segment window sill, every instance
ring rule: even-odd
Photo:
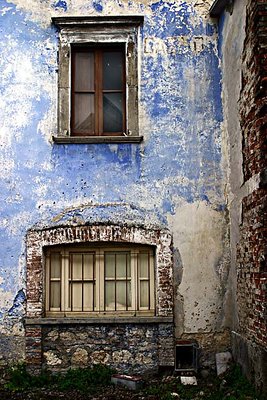
[[[117,143],[139,143],[143,140],[143,136],[90,136],[92,137],[86,136],[52,136],[53,142],[57,144],[88,144]]]
[[[26,325],[55,325],[62,324],[66,325],[77,324],[85,324],[89,325],[98,324],[130,324],[128,323],[134,324],[161,323],[173,323],[173,317],[150,317],[104,317],[82,318],[38,318],[26,319],[25,322]]]

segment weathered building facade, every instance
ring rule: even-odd
[[[233,283],[234,317],[232,323],[232,346],[234,357],[242,366],[245,373],[261,389],[266,391],[267,375],[267,354],[266,347],[267,343],[266,296],[266,206],[266,144],[267,132],[266,117],[267,91],[266,87],[267,71],[266,63],[267,59],[266,41],[267,23],[267,2],[260,0],[249,1],[235,1],[233,6],[225,13],[221,15],[223,43],[222,52],[223,88],[225,124],[228,133],[229,147],[229,204],[232,266],[230,274]]]
[[[160,367],[174,367],[174,343],[179,340],[196,341],[200,349],[200,365],[213,365],[215,352],[227,350],[242,337],[246,312],[242,303],[245,269],[244,250],[249,232],[250,204],[263,201],[265,190],[254,186],[252,175],[263,176],[264,156],[260,146],[250,141],[247,131],[248,97],[254,105],[255,97],[250,97],[248,71],[251,44],[250,29],[246,27],[246,18],[252,5],[237,0],[232,9],[225,9],[226,2],[215,2],[215,15],[208,14],[213,1],[180,0],[172,1],[62,1],[2,0],[0,9],[1,21],[1,164],[0,316],[0,364],[24,360],[37,371],[44,367],[54,371],[101,362],[132,372],[156,371]],[[93,79],[94,88],[84,86],[83,66],[95,56],[93,64],[96,71],[108,69],[113,61],[103,62],[110,55],[122,58],[123,85],[108,86],[117,73],[113,67],[106,83],[104,74]],[[257,270],[253,276],[254,294],[265,284],[263,270]],[[121,134],[105,134],[105,126],[114,123],[109,132],[118,122],[118,108],[122,126]],[[254,123],[264,143],[264,114]],[[250,182],[242,190],[242,154],[246,155],[245,180]],[[239,237],[240,200],[245,208]],[[92,111],[88,118],[83,117],[84,101]],[[264,325],[264,311],[259,310],[257,323]],[[256,340],[264,353],[266,336]],[[256,145],[255,160],[250,156],[249,146]],[[260,263],[266,266],[263,246]],[[238,104],[241,90],[244,98],[243,106]],[[259,100],[259,114],[264,102],[264,95]],[[242,133],[247,140],[242,150]],[[94,124],[94,134],[83,131],[90,130]],[[257,235],[264,231],[257,225]],[[230,65],[235,72],[231,78]]]

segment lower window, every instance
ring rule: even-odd
[[[99,247],[58,247],[48,248],[45,253],[46,265],[46,316],[91,316],[102,315],[154,315],[154,257],[152,247],[118,247],[114,246],[106,247]]]

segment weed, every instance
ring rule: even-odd
[[[82,392],[86,391],[95,392],[101,386],[106,386],[110,384],[111,376],[114,372],[114,371],[107,367],[102,365],[96,365],[91,368],[79,369],[69,369],[65,375],[61,374],[54,375],[44,372],[37,376],[30,375],[26,369],[25,364],[18,364],[17,366],[10,369],[9,374],[10,377],[8,383],[5,385],[6,389],[13,391],[25,390],[35,388],[49,388],[53,386],[62,391],[75,389]]]
[[[241,369],[237,366],[233,366],[228,372],[221,377],[218,377],[214,374],[210,374],[208,380],[199,379],[198,386],[185,386],[181,384],[179,378],[172,377],[170,381],[154,381],[153,385],[148,386],[139,393],[144,398],[151,397],[155,399],[166,400],[174,400],[172,393],[176,392],[181,400],[256,400],[263,400],[264,398],[256,394],[254,388],[242,374]],[[5,387],[11,391],[20,391],[29,390],[37,388],[41,391],[48,389],[53,389],[68,392],[77,391],[92,395],[103,390],[101,388],[111,385],[111,375],[115,372],[108,367],[101,365],[96,365],[90,368],[80,369],[71,369],[65,374],[52,375],[45,371],[41,375],[35,376],[30,375],[27,371],[24,364],[20,364],[9,371],[9,381]],[[131,399],[131,393],[128,398]]]
[[[148,396],[151,395],[159,399],[164,400],[173,400],[173,397],[171,393],[175,390],[173,390],[173,385],[171,384],[159,384],[157,385],[151,386],[144,391],[144,394]]]
[[[226,383],[225,388],[221,391],[225,397],[228,393],[227,400],[245,400],[249,398],[254,400],[263,398],[257,394],[254,387],[251,384],[243,374],[240,367],[235,364],[227,373],[224,378]],[[213,398],[209,399],[213,400]]]
[[[32,376],[26,371],[26,367],[24,363],[21,363],[16,366],[9,369],[8,374],[10,376],[9,380],[4,387],[13,391],[35,387],[43,387],[51,385],[53,380],[53,377],[44,372],[37,376]]]
[[[175,399],[170,393],[177,392],[181,400],[192,400],[196,399],[215,400],[263,400],[263,397],[257,395],[254,388],[242,374],[240,367],[234,366],[222,377],[218,377],[213,374],[210,375],[208,385],[207,382],[199,380],[198,386],[185,386],[180,383],[178,378],[171,383],[166,383],[156,384],[147,388],[144,393],[147,395],[153,395],[157,399],[163,400]]]
[[[60,390],[68,390],[75,389],[81,391],[86,391],[95,392],[99,386],[106,386],[110,385],[111,375],[115,372],[107,367],[99,364],[92,367],[93,368],[77,369],[71,369],[67,371],[66,375],[60,377],[57,385]]]

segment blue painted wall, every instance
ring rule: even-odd
[[[216,27],[208,17],[208,7],[200,8],[194,7],[192,1],[137,1],[101,0],[85,2],[79,1],[53,1],[1,0],[0,9],[1,58],[0,65],[1,116],[0,145],[0,193],[1,199],[0,232],[0,332],[6,333],[6,326],[18,323],[23,313],[22,305],[25,294],[25,236],[28,229],[36,225],[41,226],[80,222],[144,223],[171,227],[170,222],[179,205],[204,203],[213,210],[223,214],[225,208],[223,191],[224,177],[222,158],[221,124],[223,119],[221,97],[221,74],[217,49]],[[103,144],[61,145],[52,143],[51,136],[56,130],[57,72],[57,34],[50,21],[52,15],[71,15],[75,13],[81,15],[104,14],[141,14],[145,16],[142,32],[142,55],[140,95],[140,133],[145,136],[143,144]]]

